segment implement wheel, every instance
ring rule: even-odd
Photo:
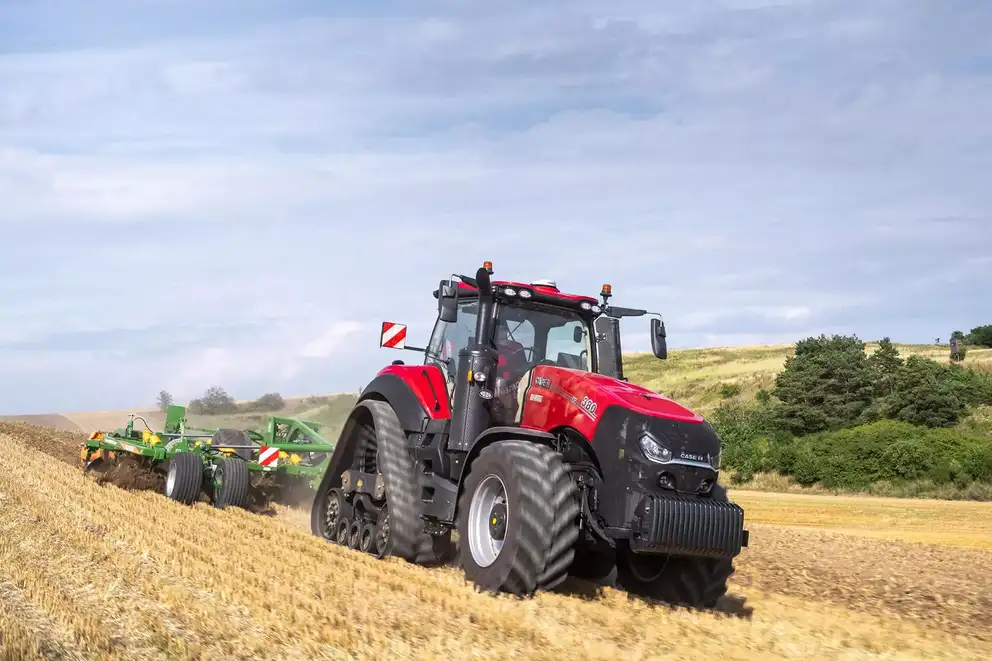
[[[172,500],[185,504],[192,504],[198,500],[203,482],[204,464],[197,454],[189,452],[179,452],[173,456],[169,465],[165,487],[165,495]]]
[[[249,471],[247,462],[239,457],[232,457],[221,457],[217,462],[215,471],[213,476],[214,488],[213,492],[214,496],[213,501],[214,506],[220,509],[230,506],[248,508]]]

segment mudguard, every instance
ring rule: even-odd
[[[471,468],[471,464],[478,455],[486,446],[503,439],[514,438],[528,440],[550,446],[557,439],[554,434],[538,430],[525,428],[504,426],[497,426],[489,428],[479,436],[469,450],[464,465],[468,470],[462,470],[458,478],[458,493],[461,493],[464,480]]]

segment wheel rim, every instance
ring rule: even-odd
[[[468,541],[473,560],[482,568],[494,563],[502,550],[509,521],[509,510],[506,500],[506,491],[504,483],[497,475],[490,474],[483,479],[473,495],[468,516]]]
[[[336,533],[336,541],[342,545],[346,545],[349,533],[350,523],[347,519],[339,521]]]
[[[325,516],[325,536],[329,536],[336,531],[336,527],[340,514],[340,501],[336,490],[332,490],[329,494],[327,502],[327,508]]]
[[[376,555],[380,558],[384,557],[388,550],[389,538],[390,531],[389,526],[389,519],[388,508],[383,507],[377,523],[375,527],[375,543]]]
[[[374,527],[370,526],[363,527],[360,549],[364,552],[369,552],[372,547],[375,536]]]
[[[359,547],[361,534],[362,525],[361,521],[355,521],[352,525],[350,529],[348,543],[349,548],[356,549]]]
[[[176,475],[177,471],[174,463],[170,465],[169,470],[167,476],[166,487],[166,491],[167,495],[171,497],[173,495],[176,481]]]

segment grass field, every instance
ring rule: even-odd
[[[992,566],[992,504],[732,492],[746,509],[752,542],[739,559],[729,594],[716,613],[700,613],[628,599],[624,593],[572,580],[562,591],[521,601],[475,593],[455,567],[429,570],[391,559],[380,561],[328,544],[308,534],[307,512],[280,507],[277,516],[265,517],[238,510],[217,511],[205,504],[184,508],[158,494],[98,485],[72,465],[82,433],[52,431],[10,423],[0,424],[0,453],[18,459],[18,469],[0,472],[0,638],[0,659],[563,659],[941,659],[985,659],[992,644],[992,576],[976,568]]]
[[[651,354],[636,354],[623,357],[625,374],[632,382],[652,389],[677,400],[703,413],[708,412],[722,400],[720,390],[724,385],[735,384],[740,388],[739,399],[752,399],[761,388],[769,389],[773,387],[776,374],[781,371],[786,359],[794,352],[794,344],[760,346],[673,350],[666,361],[659,361]],[[945,364],[950,362],[948,345],[937,345],[894,344],[903,358],[915,355],[931,358]],[[992,370],[992,349],[969,348],[963,365]],[[868,342],[865,351],[870,354],[877,348],[878,343]]]

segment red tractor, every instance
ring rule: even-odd
[[[524,595],[553,588],[570,575],[599,581],[616,571],[615,584],[624,590],[673,603],[709,608],[725,593],[735,558],[749,542],[742,508],[728,501],[726,489],[718,481],[721,447],[717,434],[702,417],[657,393],[629,383],[622,374],[619,318],[648,315],[648,311],[610,306],[611,286],[603,285],[602,299],[562,293],[550,280],[526,284],[491,280],[492,266],[488,261],[473,278],[459,275],[439,283],[438,318],[427,348],[405,346],[405,326],[384,323],[380,346],[423,352],[424,364],[406,365],[400,359],[381,370],[362,392],[343,429],[313,502],[311,525],[313,534],[378,556],[393,555],[418,564],[441,564],[456,558],[451,532],[458,531],[458,560],[467,578],[482,589]],[[659,318],[651,318],[650,333],[654,356],[667,359],[665,326]]]

